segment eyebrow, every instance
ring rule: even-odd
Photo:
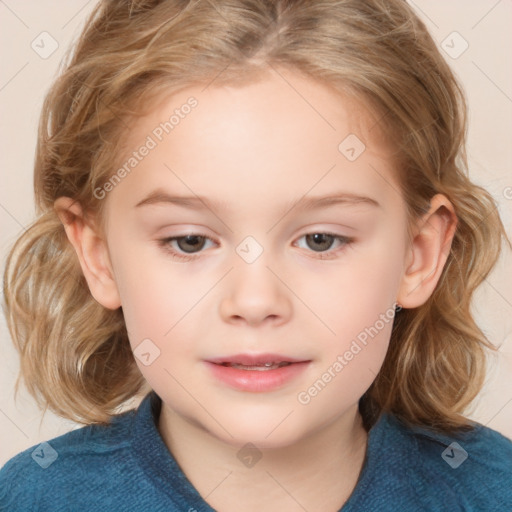
[[[317,196],[304,196],[287,204],[283,205],[283,212],[287,212],[293,208],[297,208],[306,211],[327,207],[338,204],[350,206],[360,204],[366,204],[375,207],[381,207],[380,203],[372,198],[351,193],[341,192],[337,192],[329,195]],[[202,210],[207,209],[220,211],[227,208],[228,204],[224,201],[215,201],[202,196],[183,196],[171,195],[162,190],[155,190],[146,197],[137,203],[135,207],[158,204],[171,204],[198,210]]]

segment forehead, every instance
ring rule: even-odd
[[[264,75],[255,81],[240,86],[225,84],[194,85],[157,98],[146,115],[133,121],[124,143],[127,150],[118,161],[120,166],[126,163],[132,155],[144,146],[151,147],[130,171],[129,177],[113,193],[120,196],[121,190],[137,198],[157,187],[170,186],[172,191],[189,195],[196,194],[241,205],[249,198],[258,198],[262,201],[276,200],[285,193],[297,198],[311,191],[313,195],[325,193],[334,188],[342,186],[350,193],[359,193],[358,187],[376,195],[382,187],[395,188],[388,193],[397,194],[390,149],[380,138],[376,117],[363,102],[340,92],[324,84],[290,71],[281,70]]]

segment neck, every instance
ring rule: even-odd
[[[270,512],[299,512],[307,511],[338,512],[355,488],[364,463],[368,436],[356,405],[341,417],[317,430],[294,444],[283,447],[260,450],[255,452],[262,457],[254,464],[253,454],[248,447],[243,452],[240,445],[234,446],[219,439],[197,425],[191,423],[163,403],[159,421],[159,429],[164,441],[188,479],[207,503],[219,512],[243,511],[254,512],[264,510]]]

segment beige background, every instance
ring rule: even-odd
[[[1,183],[0,192],[0,249],[3,268],[7,251],[23,228],[31,222],[34,214],[32,185],[33,159],[36,140],[36,127],[44,94],[55,76],[64,50],[78,34],[95,1],[73,0],[50,1],[2,0],[0,4],[0,36],[2,52],[2,64],[0,74],[1,143],[0,160]],[[476,182],[485,186],[499,203],[499,210],[506,225],[508,234],[512,239],[512,146],[510,136],[512,129],[512,69],[510,65],[512,42],[512,2],[506,0],[415,0],[412,4],[424,21],[467,90],[470,107],[469,151],[471,175]],[[494,272],[481,287],[474,305],[477,321],[493,343],[500,346],[500,352],[490,360],[488,378],[484,388],[468,412],[468,416],[512,438],[512,255],[508,248]],[[13,390],[18,368],[18,359],[2,315],[0,321],[0,466],[19,451],[80,426],[49,413],[43,416],[23,387],[15,404]]]

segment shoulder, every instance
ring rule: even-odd
[[[415,480],[417,487],[416,492],[420,494],[424,492],[432,502],[435,495],[440,502],[458,504],[456,510],[473,511],[493,511],[512,510],[512,441],[496,431],[476,422],[472,430],[450,435],[436,432],[427,428],[407,427],[397,420],[392,418],[395,427],[403,432],[409,448],[414,454],[411,465],[408,469],[409,477]]]
[[[88,425],[30,447],[8,460],[0,470],[0,510],[16,511],[38,509],[39,505],[52,503],[51,510],[66,510],[65,502],[59,504],[59,499],[65,500],[64,496],[71,494],[86,478],[92,487],[97,483],[105,483],[107,474],[126,463],[126,456],[129,452],[130,435],[135,411],[128,411],[113,418],[109,425]],[[52,495],[52,490],[59,489],[59,493]]]

